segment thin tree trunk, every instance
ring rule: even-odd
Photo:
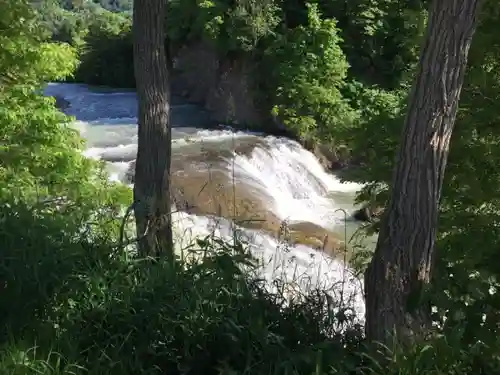
[[[428,332],[431,324],[429,306],[418,301],[431,278],[438,216],[438,207],[451,137],[456,115],[467,62],[468,53],[478,16],[480,0],[434,0],[431,6],[426,38],[421,53],[419,67],[411,96],[394,173],[391,197],[384,217],[374,257],[365,275],[366,309],[366,334],[368,339],[386,344],[411,342]]]
[[[170,93],[167,60],[165,50],[165,22],[166,0],[134,0],[133,16],[134,67],[139,107],[138,136],[138,151],[135,172],[134,196],[137,233],[139,238],[139,251],[142,256],[158,256],[162,254],[169,257],[173,256],[172,239],[170,190],[171,130],[169,122],[170,108]]]

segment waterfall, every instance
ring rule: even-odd
[[[354,192],[360,189],[358,184],[343,184],[334,176],[326,172],[314,155],[292,140],[267,136],[263,146],[257,146],[250,156],[234,154],[234,160],[228,160],[228,165],[234,165],[234,172],[238,179],[246,179],[254,182],[256,188],[261,190],[262,195],[268,197],[269,204],[273,206],[274,211],[280,219],[293,222],[307,221],[326,228],[338,225],[343,225],[343,212],[336,211],[339,207],[333,199],[327,197],[328,192],[348,191]]]
[[[189,189],[195,179],[207,178],[211,172],[218,173],[217,181],[227,185],[237,184],[240,191],[256,204],[267,209],[278,219],[292,223],[304,223],[315,228],[342,233],[345,225],[344,214],[340,209],[352,210],[354,193],[361,187],[357,184],[340,182],[338,178],[324,170],[315,156],[293,140],[248,132],[238,132],[226,129],[207,129],[208,119],[207,114],[195,106],[176,103],[172,107],[172,174],[180,177],[184,188]],[[86,156],[106,161],[111,179],[128,183],[129,174],[137,152],[137,104],[134,92],[94,92],[84,85],[70,84],[50,84],[45,90],[46,95],[62,97],[71,103],[65,111],[76,118],[74,125],[87,141]],[[263,261],[263,276],[270,280],[278,276],[297,281],[304,289],[311,285],[325,287],[341,280],[346,281],[345,266],[326,254],[303,244],[283,248],[278,239],[267,232],[253,228],[239,228],[250,243],[253,254]],[[230,240],[233,226],[226,218],[182,212],[173,214],[174,230],[179,246],[185,245],[193,238],[215,232],[218,236]],[[360,315],[363,315],[364,305],[360,291],[359,281],[350,276],[346,285],[347,293],[355,296]]]

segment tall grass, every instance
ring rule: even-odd
[[[78,227],[68,228],[63,217],[43,214],[35,208],[12,205],[0,210],[0,242],[3,246],[0,261],[0,374],[64,374],[127,375],[132,374],[247,375],[400,374],[495,374],[473,366],[475,353],[466,353],[448,337],[440,336],[431,342],[411,349],[381,350],[382,355],[374,355],[364,347],[362,330],[349,315],[339,315],[339,307],[346,301],[334,300],[327,291],[313,286],[296,298],[284,294],[282,287],[270,290],[268,282],[259,277],[259,263],[237,237],[231,243],[211,235],[199,239],[185,251],[197,256],[181,256],[174,264],[137,258],[126,251],[116,251],[116,244],[107,237],[92,236],[91,243]]]
[[[327,294],[313,288],[299,299],[291,299],[280,292],[270,292],[266,281],[259,278],[259,262],[251,256],[243,243],[235,240],[231,244],[212,235],[199,239],[185,251],[199,256],[181,258],[174,264],[139,259],[124,251],[117,252],[114,244],[107,238],[92,237],[92,243],[82,233],[78,236],[64,228],[64,218],[52,215],[42,215],[35,208],[11,206],[2,210],[0,220],[0,241],[2,248],[0,275],[2,294],[0,301],[0,338],[1,342],[0,373],[18,374],[161,374],[165,373],[194,374],[242,373],[255,374],[297,374],[327,371],[331,366],[342,367],[347,357],[354,359],[360,345],[361,331],[354,326],[340,333],[335,330],[337,315],[327,312],[334,307]]]

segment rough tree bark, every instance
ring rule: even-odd
[[[173,253],[172,242],[170,189],[171,131],[169,120],[170,110],[170,92],[167,59],[165,51],[165,22],[166,0],[135,0],[133,8],[133,23],[134,67],[139,107],[138,122],[138,151],[135,170],[134,203],[137,232],[139,239],[139,254],[145,256],[156,256],[163,255],[171,257]]]
[[[395,333],[397,343],[410,343],[428,332],[430,325],[430,305],[421,304],[409,310],[410,300],[416,298],[431,279],[438,215],[438,207],[451,137],[456,116],[461,89],[466,69],[468,53],[478,16],[480,0],[434,0],[431,6],[425,41],[421,52],[419,67],[411,95],[393,178],[391,197],[384,215],[378,241],[373,259],[365,274],[366,320],[366,333],[368,340],[392,345]]]

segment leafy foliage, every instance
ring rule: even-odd
[[[109,217],[119,215],[130,196],[129,189],[108,183],[102,167],[82,156],[83,143],[77,131],[68,126],[71,120],[56,109],[53,98],[43,97],[41,91],[47,81],[63,78],[71,73],[77,64],[74,50],[67,45],[48,43],[44,40],[37,14],[26,1],[15,1],[2,2],[0,22],[10,26],[0,28],[0,68],[2,72],[0,96],[2,103],[0,114],[0,189],[1,225],[0,236],[3,244],[2,273],[3,292],[6,298],[0,312],[6,324],[1,335],[5,340],[8,330],[26,330],[30,320],[42,317],[46,312],[46,306],[38,300],[31,300],[30,291],[40,288],[39,282],[40,272],[46,273],[50,280],[53,270],[65,272],[59,265],[72,256],[71,246],[83,246],[77,240],[81,238],[86,228],[92,228],[86,239],[116,238],[118,227]],[[55,285],[49,284],[40,296],[45,304],[50,301],[50,292]],[[21,304],[16,308],[14,299],[26,292],[25,298],[16,299]],[[17,326],[9,318],[22,316]],[[25,283],[16,283],[22,276],[26,276]],[[36,241],[31,233],[39,233]],[[50,263],[43,263],[43,258]]]
[[[376,106],[393,106],[392,99],[397,93],[384,92],[384,88],[396,89],[410,77],[417,60],[418,44],[423,34],[426,17],[423,3],[416,1],[411,6],[399,0],[372,2],[361,0],[347,3],[343,1],[314,1],[309,3],[301,0],[282,2],[269,0],[255,1],[240,0],[235,2],[220,0],[202,2],[170,1],[168,34],[171,42],[183,45],[203,40],[213,43],[223,56],[239,53],[240,58],[252,60],[257,66],[255,73],[257,96],[280,121],[301,137],[332,141],[336,134],[367,120],[364,111],[377,111]],[[365,85],[374,83],[380,87],[372,89]]]
[[[76,81],[91,84],[131,88],[135,86],[132,58],[131,21],[130,14],[125,12],[115,12],[109,11],[94,2],[84,2],[80,4],[70,3],[60,3],[50,0],[42,0],[36,7],[43,25],[54,41],[67,43],[74,47],[79,55],[80,62],[72,79]]]
[[[135,83],[133,65],[133,51],[131,33],[131,22],[130,18],[108,12],[104,12],[92,22],[89,26],[80,50],[80,64],[75,75],[75,80],[89,84],[131,88],[135,87]]]
[[[58,5],[67,10],[75,10],[80,9],[87,6],[99,6],[109,11],[118,12],[126,12],[132,10],[132,0],[93,0],[89,1],[75,0],[54,0]]]
[[[268,91],[274,93],[271,100],[275,105],[273,109],[274,115],[281,119],[287,127],[304,136],[316,135],[326,140],[331,133],[329,127],[349,126],[355,115],[349,104],[342,96],[341,89],[347,74],[348,65],[342,50],[339,45],[338,31],[333,20],[323,20],[315,6],[310,6],[309,13],[309,23],[305,26],[299,26],[282,35],[277,35],[265,52],[262,70],[272,72],[265,77],[270,86]]]
[[[426,1],[416,1],[386,0],[376,1],[356,0],[347,2],[342,0],[322,0],[315,2],[326,19],[337,19],[342,41],[341,47],[346,55],[351,68],[350,75],[357,80],[364,83],[375,84],[387,89],[397,88],[402,80],[409,74],[416,63],[418,56],[416,48],[425,29]],[[304,0],[292,0],[283,3],[286,23],[291,28],[307,23],[307,13]]]
[[[166,28],[170,38],[178,43],[184,44],[206,38],[215,43],[219,50],[224,53],[231,52],[249,52],[255,50],[262,39],[273,34],[281,19],[279,15],[279,7],[277,2],[273,0],[250,1],[244,0],[230,1],[226,0],[202,1],[189,0],[185,1],[171,0],[169,4],[168,15],[170,21]]]

